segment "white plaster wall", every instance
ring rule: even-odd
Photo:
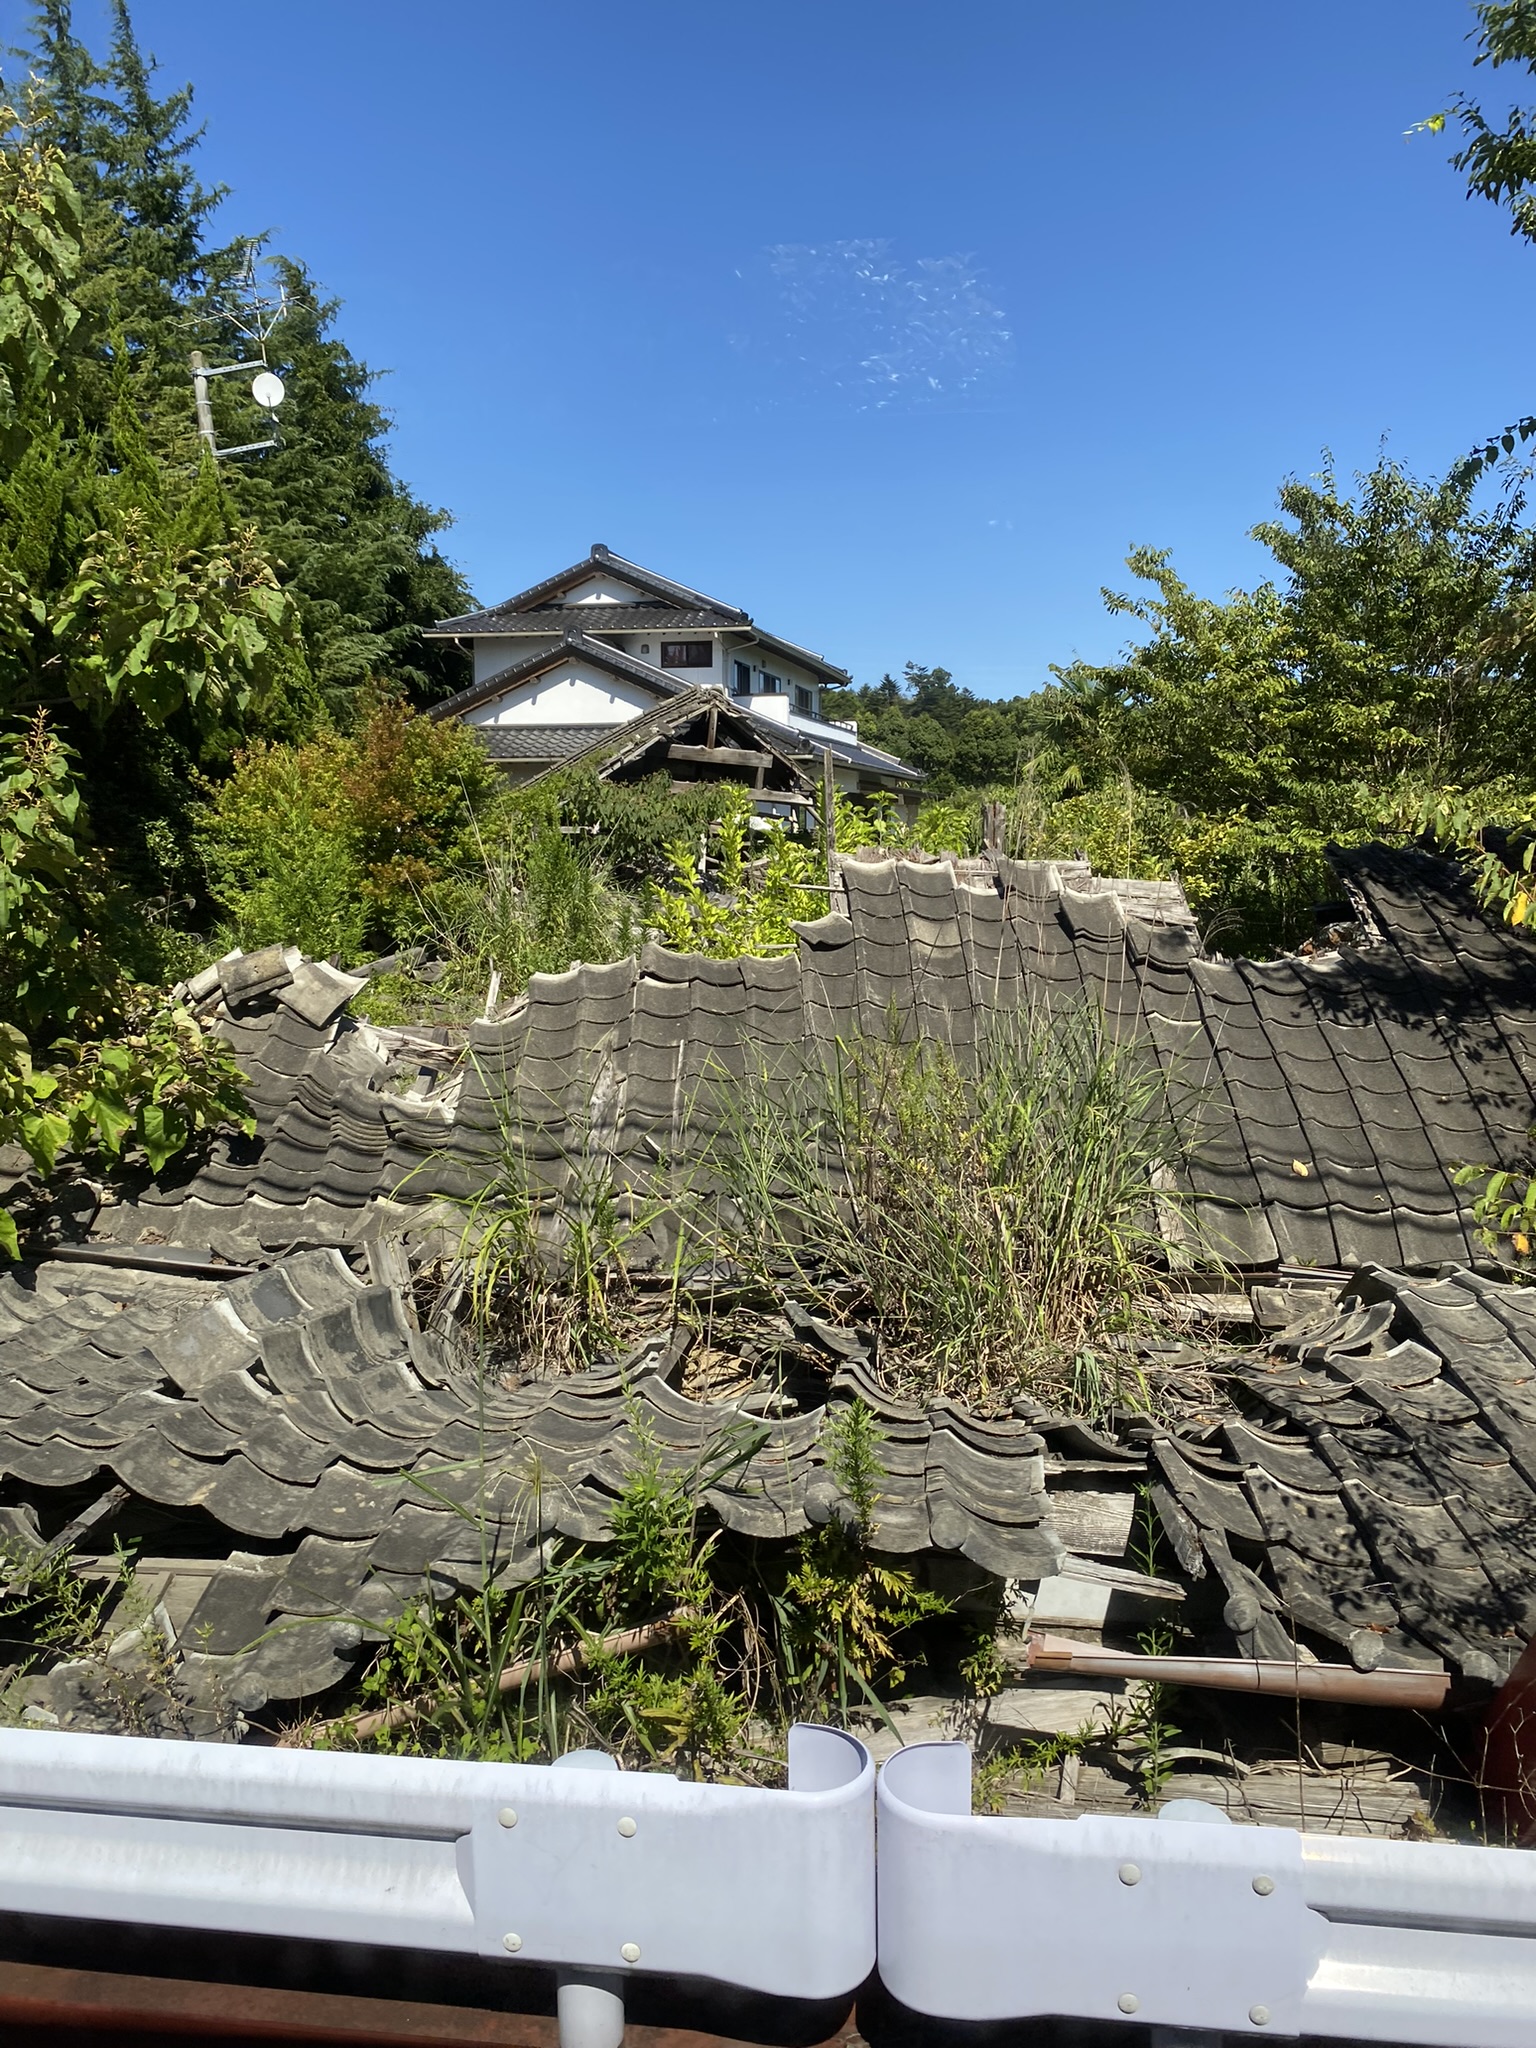
[[[531,637],[478,635],[473,640],[473,682],[477,684],[503,670],[559,645],[559,635]]]
[[[752,647],[735,657],[750,661],[753,668],[753,705],[767,709],[776,703],[793,706],[795,686],[799,685],[810,690],[814,717],[819,706],[819,684],[811,674],[799,666],[760,647]],[[781,690],[772,694],[762,693],[760,685],[761,674],[765,669],[780,679]],[[769,715],[782,716],[779,712],[770,711]]]
[[[561,601],[567,605],[575,603],[634,603],[648,595],[636,586],[614,575],[599,573],[585,580],[565,593]]]
[[[614,678],[574,658],[553,667],[548,673],[466,713],[466,722],[479,726],[512,725],[594,725],[619,724],[653,709],[657,699],[641,686]]]

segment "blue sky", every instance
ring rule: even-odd
[[[1212,593],[1262,575],[1264,557],[1245,537],[1286,473],[1369,465],[1382,439],[1410,468],[1434,473],[1536,400],[1530,353],[1536,258],[1447,166],[1445,141],[1403,134],[1471,77],[1464,0],[1054,0],[780,0],[771,9],[705,1],[550,0],[265,0],[258,6],[139,0],[135,16],[169,83],[192,79],[207,128],[202,175],[231,185],[225,232],[270,231],[344,301],[342,334],[385,378],[399,470],[457,520],[446,544],[484,602],[499,599],[603,542],[734,603],[872,681],[908,660],[943,664],[983,695],[1037,688],[1052,662],[1109,656],[1126,636],[1099,601],[1133,543],[1169,546],[1189,580]],[[5,0],[0,18],[15,36],[25,10]],[[84,30],[105,10],[76,0]]]

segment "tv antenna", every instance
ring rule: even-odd
[[[191,351],[190,360],[198,436],[217,460],[279,447],[277,409],[287,396],[283,380],[268,366],[267,340],[289,310],[286,290],[279,281],[274,294],[257,273],[256,244],[247,242],[243,266],[222,294],[219,309],[241,337],[249,354],[236,362],[209,367],[201,350]],[[253,372],[249,395],[267,416],[271,437],[225,448],[218,444],[208,390],[210,378]]]

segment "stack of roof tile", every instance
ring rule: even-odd
[[[724,1469],[705,1496],[726,1527],[748,1537],[789,1537],[847,1508],[824,1460],[822,1408],[770,1420],[684,1397],[661,1371],[662,1342],[609,1369],[508,1389],[481,1381],[446,1341],[415,1329],[399,1291],[359,1280],[335,1251],[309,1251],[228,1282],[64,1263],[0,1276],[0,1483],[54,1524],[116,1482],[182,1530],[217,1525],[195,1548],[239,1544],[180,1628],[184,1655],[243,1708],[319,1693],[344,1674],[365,1630],[385,1624],[430,1577],[448,1585],[477,1579],[485,1547],[504,1583],[532,1577],[549,1538],[601,1541],[643,1436],[668,1472]],[[1063,1549],[1049,1522],[1043,1440],[1025,1421],[983,1421],[946,1402],[926,1409],[889,1399],[856,1354],[831,1385],[831,1406],[863,1393],[887,1432],[889,1470],[874,1540],[899,1557],[939,1548],[1000,1576],[1054,1571]]]
[[[1185,1179],[1203,1232],[1240,1264],[1423,1264],[1470,1253],[1466,1199],[1453,1181],[1457,1167],[1516,1157],[1536,1116],[1536,952],[1524,934],[1488,924],[1451,867],[1421,854],[1373,848],[1339,857],[1379,936],[1367,949],[1259,963],[1206,958],[1187,923],[1128,918],[1118,896],[1075,889],[1055,868],[1004,862],[995,889],[961,886],[947,864],[848,863],[842,871],[848,909],[800,926],[797,957],[769,962],[718,962],[648,949],[636,965],[535,978],[523,1009],[507,1024],[477,1033],[479,1135],[527,1129],[554,1185],[562,1162],[586,1156],[597,1124],[617,1160],[680,1159],[720,1114],[714,1091],[746,1063],[785,1075],[815,1045],[901,1027],[966,1050],[988,1016],[1039,1001],[1092,1000],[1119,1033],[1146,1042],[1162,1065],[1190,1153]]]
[[[1517,1157],[1536,1114],[1536,953],[1526,935],[1487,923],[1452,867],[1422,854],[1372,848],[1338,856],[1376,940],[1362,949],[1260,963],[1206,958],[1182,917],[1129,917],[1119,895],[1081,887],[1054,865],[1003,862],[994,887],[966,886],[948,863],[844,863],[845,908],[799,927],[794,956],[724,962],[646,946],[638,960],[538,977],[507,1021],[473,1027],[456,1078],[337,1016],[355,982],[273,950],[213,969],[227,1033],[249,1075],[260,1140],[228,1143],[187,1187],[159,1190],[103,1226],[129,1239],[144,1230],[245,1255],[260,1247],[353,1242],[377,1228],[376,1206],[473,1193],[500,1152],[520,1155],[547,1210],[599,1165],[628,1189],[653,1188],[660,1163],[696,1159],[742,1073],[788,1077],[834,1040],[900,1028],[967,1050],[990,1016],[1034,1003],[1089,1000],[1161,1062],[1190,1155],[1185,1184],[1205,1236],[1239,1264],[1418,1265],[1470,1254],[1466,1196],[1454,1184],[1456,1168]]]
[[[1268,1360],[1234,1352],[1223,1363],[1247,1399],[1202,1440],[1148,1435],[1155,1472],[1152,1496],[1183,1568],[1225,1588],[1225,1620],[1244,1655],[1291,1657],[1297,1637],[1341,1646],[1358,1666],[1442,1663],[1476,1680],[1501,1679],[1536,1629],[1536,1293],[1455,1267],[1434,1280],[1374,1268],[1358,1276],[1341,1303],[1328,1300],[1278,1335]]]

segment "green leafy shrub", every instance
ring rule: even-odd
[[[398,1618],[361,1684],[369,1720],[353,1714],[324,1731],[327,1745],[527,1761],[598,1741],[632,1766],[670,1769],[697,1779],[782,1777],[786,1728],[793,1717],[848,1719],[857,1710],[885,1713],[877,1688],[902,1682],[899,1654],[921,1622],[948,1615],[948,1604],[869,1551],[880,1481],[879,1433],[870,1410],[857,1404],[828,1415],[823,1439],[833,1477],[847,1490],[852,1516],[809,1533],[794,1545],[728,1549],[706,1503],[709,1490],[762,1446],[764,1426],[745,1423],[692,1465],[678,1464],[633,1416],[635,1456],[611,1510],[611,1539],[603,1544],[543,1547],[533,1576],[518,1586],[499,1582],[494,1530],[482,1512],[461,1506],[420,1476],[414,1483],[479,1529],[482,1583],[444,1600],[425,1593]],[[649,1641],[632,1648],[637,1624]]]
[[[963,857],[974,855],[980,850],[982,792],[932,800],[921,805],[917,814],[913,835],[918,849],[934,854],[952,852]]]
[[[456,719],[435,720],[415,713],[400,701],[385,701],[339,749],[338,770],[351,858],[362,876],[363,895],[379,928],[397,940],[421,932],[427,921],[423,898],[444,874],[462,867],[479,855],[481,823],[489,827],[503,795],[503,784],[473,730]]]
[[[156,1172],[198,1132],[229,1121],[249,1125],[236,1067],[225,1046],[205,1034],[191,1015],[130,981],[109,938],[122,913],[104,865],[88,847],[70,755],[40,713],[21,731],[0,739],[0,1022],[0,1144],[22,1145],[44,1178],[54,1172],[61,1150],[116,1159],[135,1144]],[[19,1249],[15,1218],[0,1209],[0,1250],[15,1257]]]
[[[804,1535],[773,1598],[783,1685],[791,1712],[808,1719],[834,1708],[844,1726],[852,1706],[867,1705],[884,1714],[877,1689],[905,1683],[904,1643],[921,1622],[948,1615],[949,1603],[918,1584],[913,1572],[872,1555],[884,1468],[879,1452],[883,1437],[873,1411],[858,1398],[826,1412],[821,1440],[829,1474],[842,1491],[842,1511]]]
[[[664,771],[633,783],[605,782],[589,770],[568,770],[545,779],[524,795],[513,794],[512,804],[528,806],[534,815],[571,827],[621,885],[632,887],[664,879],[671,871],[670,849],[679,845],[699,845],[728,802],[729,785],[700,783],[676,792]]]
[[[313,956],[355,960],[365,952],[369,922],[364,873],[355,854],[348,799],[343,784],[343,741],[328,733],[302,745],[258,743],[239,754],[230,778],[209,790],[199,825],[199,841],[214,898],[229,918],[229,939],[247,949],[291,942]]]
[[[754,840],[752,797],[737,785],[728,785],[716,836],[714,869],[706,884],[699,847],[681,842],[670,847],[671,883],[652,889],[648,908],[662,942],[678,951],[696,951],[719,959],[763,955],[793,946],[792,920],[812,919],[825,912],[827,898],[814,887],[825,875],[825,859],[810,847],[793,841],[779,824]]]
[[[480,856],[480,820],[491,831],[502,789],[473,734],[456,721],[432,721],[393,701],[381,704],[351,736],[328,731],[302,743],[257,743],[239,754],[230,777],[206,788],[198,835],[214,898],[228,916],[234,941],[247,948],[292,941],[311,954],[355,959],[368,947],[420,936],[432,927],[428,896],[464,864]]]

